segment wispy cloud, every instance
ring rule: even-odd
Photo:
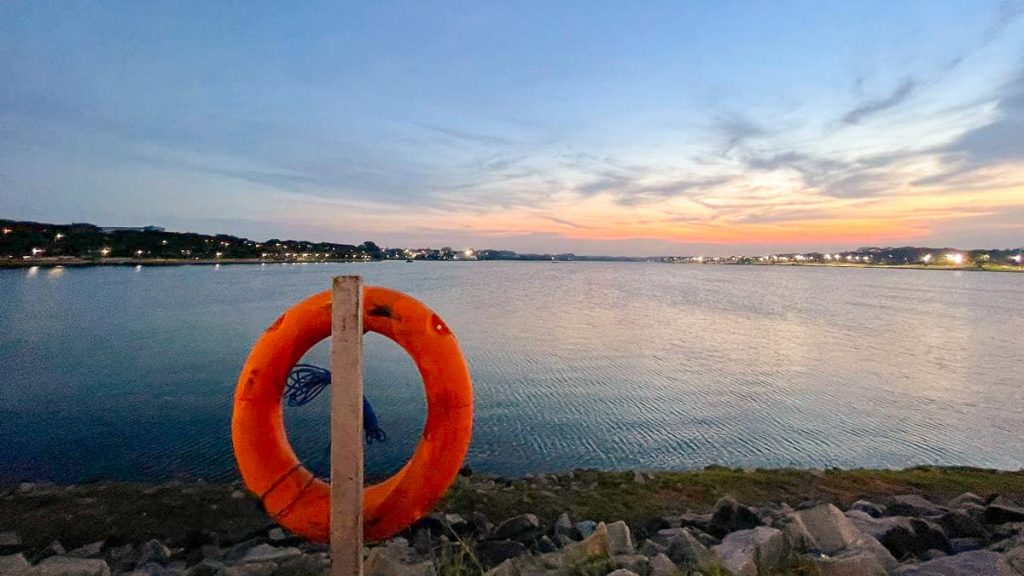
[[[867,118],[878,113],[900,105],[908,99],[914,92],[919,84],[912,78],[908,78],[903,81],[888,95],[884,97],[865,101],[849,111],[843,117],[843,122],[850,124],[859,124]]]

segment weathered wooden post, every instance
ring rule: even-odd
[[[362,576],[363,521],[362,508],[363,478],[363,387],[362,354],[363,319],[362,314],[362,285],[360,276],[338,276],[333,279],[332,307],[331,370],[332,375],[331,396],[331,511],[330,515],[331,529],[330,541],[332,566],[331,576]]]

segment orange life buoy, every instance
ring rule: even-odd
[[[370,540],[384,539],[402,530],[431,510],[454,480],[468,450],[472,425],[472,387],[469,372],[457,341],[444,322],[421,302],[403,293],[379,287],[363,287],[364,331],[376,332],[393,340],[411,355],[423,379],[427,404],[427,416],[422,437],[412,457],[399,472],[382,482],[363,489],[364,537]],[[324,542],[329,541],[330,525],[329,515],[330,486],[305,469],[290,446],[284,428],[282,396],[289,371],[310,348],[331,334],[331,292],[323,292],[298,303],[274,322],[256,342],[242,370],[236,387],[232,424],[232,439],[239,470],[247,488],[260,497],[267,512],[286,528],[309,539]]]

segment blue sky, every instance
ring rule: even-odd
[[[181,230],[378,243],[617,254],[728,253],[810,248],[837,249],[869,244],[917,244],[999,247],[1024,245],[1024,45],[1024,1],[821,2],[310,3],[299,7],[256,3],[78,3],[10,2],[0,5],[0,217],[122,225],[158,224]]]

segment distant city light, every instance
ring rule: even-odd
[[[215,255],[216,258],[221,258],[223,254],[222,252],[216,252]]]
[[[61,233],[57,233],[55,237],[56,240],[61,240],[65,235]]]
[[[32,255],[35,256],[40,254],[44,254],[45,250],[41,248],[32,248],[31,251]]]
[[[111,250],[109,247],[105,247],[100,250],[100,254],[103,256],[106,256],[110,254]]]
[[[467,257],[472,257],[474,253],[475,252],[471,249],[468,249],[464,251],[464,255]]]
[[[929,263],[932,259],[932,255],[930,254],[926,254],[922,259],[923,262],[925,263]]]
[[[964,255],[955,253],[951,253],[946,255],[947,260],[951,262],[956,265],[961,265],[964,260]]]
[[[12,233],[14,231],[10,228],[3,228],[1,232],[5,235]]]
[[[141,250],[136,250],[135,253],[136,256],[141,256],[144,252],[144,251],[140,249]]]
[[[1021,264],[1024,259],[1021,254],[1018,254],[1014,256],[1010,259],[1013,261],[1017,264]]]

